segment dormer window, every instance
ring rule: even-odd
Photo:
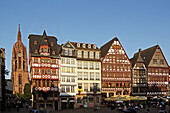
[[[34,41],[34,45],[37,45],[37,41]]]
[[[47,52],[47,48],[45,48],[45,52]]]
[[[83,44],[83,48],[85,48],[85,44]]]
[[[35,50],[34,54],[35,52],[37,55],[38,51],[39,50]]]
[[[70,47],[69,43],[68,45],[67,43],[67,47]]]
[[[80,43],[77,43],[77,47],[80,47]]]
[[[54,46],[54,44],[55,43],[51,42],[51,46]]]
[[[52,54],[55,55],[55,51],[53,51]]]
[[[91,44],[88,44],[88,48],[91,48]]]
[[[94,49],[96,49],[96,45],[94,43],[93,48]]]
[[[47,39],[44,39],[44,42],[47,42]]]

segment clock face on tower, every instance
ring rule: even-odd
[[[19,52],[18,57],[22,57],[22,54],[20,53]]]

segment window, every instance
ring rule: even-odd
[[[162,64],[164,64],[164,60],[162,59],[160,59],[160,64],[164,65]]]
[[[84,91],[86,91],[87,93],[88,89],[88,83],[84,83]]]
[[[97,59],[99,59],[99,52],[96,52],[95,57]]]
[[[81,97],[78,97],[77,99],[77,103],[80,104],[82,103]]]
[[[66,59],[66,64],[70,64],[70,59]]]
[[[45,80],[41,80],[43,81],[43,87],[45,87]]]
[[[50,81],[48,79],[47,81],[47,87],[49,87],[49,85]]]
[[[37,88],[37,80],[35,80],[35,85]]]
[[[90,63],[90,69],[94,69],[94,65],[93,64],[95,63],[91,62]]]
[[[56,64],[56,60],[54,59],[52,59],[52,64]]]
[[[75,91],[74,88],[75,90],[74,86],[71,86],[71,92],[75,92]]]
[[[96,80],[100,80],[100,73],[96,72]]]
[[[50,74],[50,70],[48,70],[48,74]]]
[[[98,69],[99,69],[99,63],[95,63],[95,68]]]
[[[66,86],[66,92],[70,92],[70,86]]]
[[[78,89],[82,89],[82,83],[78,83]]]
[[[51,46],[54,46],[54,44],[55,43],[51,42]]]
[[[72,50],[69,50],[69,56],[72,56]]]
[[[53,51],[52,54],[55,55],[55,51]]]
[[[78,57],[81,58],[82,56],[82,51],[78,51]]]
[[[82,80],[82,72],[78,72],[78,80]]]
[[[38,80],[38,84],[40,88],[41,86],[41,80]]]
[[[94,52],[90,52],[90,58],[93,58],[94,56]]]
[[[69,81],[70,83],[70,77],[66,77],[68,83]]]
[[[157,64],[157,59],[153,59],[153,64]]]
[[[83,44],[83,48],[85,48],[85,44]]]
[[[37,54],[38,52],[38,50],[36,50],[33,52]]]
[[[84,69],[88,69],[88,62],[84,62]]]
[[[65,90],[65,86],[61,86],[62,93],[63,92],[67,92]]]
[[[75,73],[75,68],[73,67],[71,67],[71,73]]]
[[[80,47],[80,43],[77,43],[77,47]]]
[[[78,69],[82,69],[82,62],[79,61],[78,64]]]
[[[45,52],[47,52],[47,48],[45,48]]]
[[[92,45],[88,44],[88,48],[91,48],[91,46]]]
[[[94,43],[93,48],[94,49],[96,49],[96,45]]]
[[[93,97],[89,97],[89,103],[93,103]]]
[[[88,58],[88,52],[86,51],[84,51],[84,58]]]
[[[19,69],[21,69],[21,57],[19,57]]]
[[[86,72],[84,72],[84,80],[88,80],[88,73]]]
[[[62,82],[65,82],[65,76],[62,77]]]
[[[34,45],[37,45],[37,41],[34,41]]]
[[[41,48],[41,52],[43,52],[43,48]]]
[[[75,82],[75,77],[71,77],[71,82]]]
[[[38,63],[38,58],[34,58],[34,63]]]
[[[56,69],[52,69],[52,74],[55,75],[56,73]]]
[[[71,59],[71,64],[75,64],[75,60],[73,59]]]
[[[94,80],[94,73],[92,72],[90,72],[90,80]]]
[[[68,50],[65,50],[65,55],[68,55]]]

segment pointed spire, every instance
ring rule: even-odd
[[[21,36],[20,27],[20,23],[18,26],[18,32],[17,37],[17,41],[21,41]]]
[[[46,35],[45,26],[44,28],[43,37],[44,37],[48,36]]]

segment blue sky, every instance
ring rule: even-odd
[[[69,40],[70,41],[90,43],[95,43],[99,48],[104,44],[110,40],[117,34],[117,35],[127,54],[129,58],[133,57],[133,54],[138,51],[139,48],[145,49],[152,46],[156,45],[158,42],[169,64],[170,61],[170,48],[169,44],[170,40],[170,0],[26,0],[28,1],[20,0],[1,0],[0,3],[0,47],[6,48],[6,65],[7,69],[11,72],[11,67],[12,49],[14,44],[17,40],[17,36],[18,24],[22,25],[21,26],[22,41],[27,48],[27,53],[29,48],[28,38],[29,34],[37,34],[42,35],[44,27],[46,28],[47,35],[57,36],[59,44],[63,44]]]

